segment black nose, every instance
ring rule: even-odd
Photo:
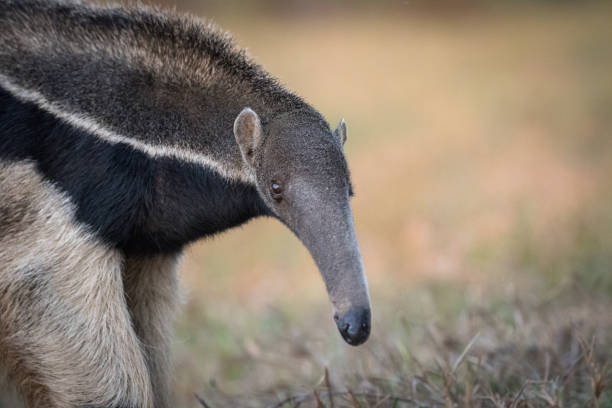
[[[344,340],[349,344],[355,346],[362,344],[368,339],[370,333],[371,323],[371,312],[369,308],[357,307],[356,308],[352,308],[342,316],[335,315],[334,318],[338,328]]]

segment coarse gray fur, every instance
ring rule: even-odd
[[[142,8],[76,6],[70,1],[20,0],[2,0],[0,40],[0,83],[22,98],[44,105],[66,120],[113,140],[113,136],[159,155],[175,155],[179,158],[204,162],[216,167],[230,177],[245,178],[243,163],[233,138],[231,125],[239,112],[247,106],[256,111],[264,123],[285,112],[303,110],[324,126],[328,126],[319,114],[300,98],[288,92],[258,65],[252,62],[245,52],[236,48],[228,35],[213,25],[188,16]]]
[[[343,150],[347,129],[343,120],[333,133],[321,115],[301,98],[289,92],[233,44],[229,36],[212,25],[191,17],[144,7],[129,8],[117,6],[96,7],[64,0],[0,0],[0,89],[99,140],[100,150],[106,145],[125,145],[153,160],[164,158],[201,166],[217,174],[232,189],[235,181],[253,187],[266,210],[257,215],[271,215],[287,225],[309,249],[323,276],[340,331],[347,342],[356,345],[366,341],[370,330],[369,295],[350,210],[351,185]],[[28,158],[4,158],[0,139],[0,360],[29,407],[170,407],[169,353],[172,318],[179,300],[175,269],[181,252],[172,250],[135,254],[104,239],[94,227],[78,218],[79,200],[47,178],[39,163]],[[166,200],[160,199],[151,214],[162,214]],[[152,219],[146,224],[163,230]],[[186,234],[183,245],[195,238]]]

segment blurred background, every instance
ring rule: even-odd
[[[198,407],[195,392],[211,407],[376,406],[543,406],[612,407],[610,372],[605,367],[612,354],[612,29],[612,5],[603,1],[484,1],[472,0],[306,1],[168,0],[155,3],[206,17],[232,33],[237,43],[290,89],[302,96],[325,115],[333,128],[344,117],[348,126],[347,154],[355,188],[354,217],[371,290],[374,317],[372,338],[362,347],[352,348],[341,340],[333,321],[324,285],[307,251],[282,224],[263,218],[213,239],[189,247],[181,271],[187,301],[177,324],[175,392],[180,407]]]

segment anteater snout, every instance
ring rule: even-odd
[[[344,340],[349,344],[355,346],[362,344],[368,339],[371,327],[371,312],[369,308],[365,307],[353,307],[342,316],[335,315],[334,318],[338,328]]]

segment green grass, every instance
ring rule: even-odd
[[[253,331],[251,341],[221,358],[244,372],[237,377],[210,378],[197,393],[209,407],[275,407],[566,407],[609,407],[612,390],[612,378],[609,364],[612,345],[612,316],[608,314],[612,301],[600,291],[588,290],[572,282],[553,289],[542,289],[539,296],[508,290],[504,293],[484,293],[478,288],[465,288],[435,285],[416,288],[405,295],[411,295],[378,311],[377,315],[386,314],[374,324],[377,332],[361,351],[343,350],[340,344],[327,345],[333,358],[326,360],[321,351],[324,334],[318,333],[319,342],[307,340],[312,334],[288,336],[292,329],[287,321],[279,316],[274,319],[281,332]],[[259,380],[271,371],[277,380],[265,385]]]

